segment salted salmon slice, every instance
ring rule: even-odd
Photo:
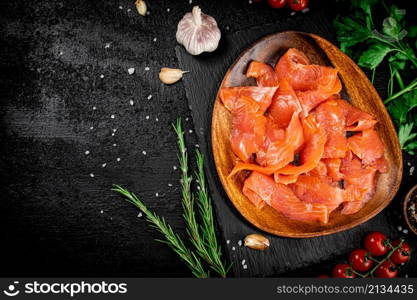
[[[235,106],[239,106],[240,104],[238,100],[241,97],[248,97],[252,99],[259,104],[259,109],[262,114],[267,110],[271,103],[273,97],[278,87],[265,87],[247,86],[245,87],[234,87],[222,88],[219,95],[222,102],[228,110],[232,112],[235,110]]]
[[[307,175],[299,175],[297,182],[290,185],[296,196],[303,201],[308,203],[321,204],[325,205],[328,209],[329,214],[343,203],[345,199],[344,196],[345,190],[329,185],[328,182],[319,177]]]
[[[271,105],[268,111],[269,115],[272,117],[279,127],[283,128],[287,127],[294,113],[299,113],[302,111],[302,107],[295,92],[287,80],[283,79],[280,83],[279,87],[273,97]]]
[[[346,193],[345,196],[345,201],[343,204],[342,214],[353,214],[359,211],[372,197],[375,191],[376,169],[369,166],[363,166],[361,161],[349,151],[347,156],[342,159],[340,170],[344,175],[344,184]]]
[[[265,63],[257,61],[252,61],[249,65],[248,70],[247,68],[246,76],[249,77],[256,78],[257,85],[261,87],[275,87],[279,86],[279,82],[278,77],[274,69],[269,65]]]
[[[306,118],[302,119],[303,133],[305,141],[304,145],[300,152],[300,165],[289,164],[282,168],[276,171],[276,173],[284,175],[297,175],[308,172],[316,167],[320,161],[323,155],[325,147],[326,141],[326,134],[324,130],[318,126],[313,115],[310,115]]]
[[[374,129],[367,129],[353,136],[348,138],[348,148],[357,156],[361,159],[364,165],[369,165],[375,163],[379,159],[383,157],[384,153],[384,146],[377,133]]]
[[[253,153],[256,153],[263,145],[265,137],[264,138],[266,127],[266,118],[260,110],[260,105],[251,98],[244,96],[242,96],[236,99],[232,112],[232,126],[230,142],[231,142],[231,149],[242,161],[247,162],[251,160]]]
[[[340,168],[342,161],[340,158],[334,158],[330,159],[324,159],[322,160],[326,167],[328,176],[332,178],[332,180],[337,181],[339,181],[343,179],[344,178],[344,174],[340,172]]]
[[[377,122],[374,117],[367,113],[362,111],[359,109],[353,106],[345,100],[341,99],[337,99],[335,100],[342,109],[345,116],[346,124],[346,131],[360,131],[368,129],[373,128]]]
[[[298,174],[294,175],[288,175],[280,174],[277,172],[274,173],[274,178],[275,182],[280,183],[286,185],[296,182],[298,178]]]
[[[344,157],[348,148],[348,144],[346,136],[346,127],[345,116],[343,110],[336,101],[332,100],[328,100],[317,107],[313,113],[316,117],[318,123],[321,127],[325,129],[327,136],[327,140],[324,151],[323,158],[340,158]]]
[[[302,125],[297,114],[294,114],[288,126],[285,131],[285,139],[276,141],[276,142],[270,144],[267,150],[264,158],[265,160],[265,166],[259,166],[261,165],[245,162],[238,162],[228,176],[229,178],[239,172],[245,170],[256,171],[268,175],[272,174],[279,169],[285,166],[294,160],[294,153],[300,148],[304,141]]]
[[[279,141],[283,141],[285,138],[285,130],[279,127],[270,116],[266,116],[266,120],[265,139],[263,145],[258,151],[256,154],[256,162],[262,166],[266,166],[267,162],[266,159],[266,155],[268,148],[271,143],[274,143]]]
[[[307,203],[300,200],[289,187],[279,183],[277,183],[269,176],[256,172],[252,172],[250,176],[244,181],[243,191],[244,195],[254,204],[259,202],[260,198],[267,204],[283,215],[291,219],[310,222],[317,221],[324,223],[328,223],[328,209],[326,205],[315,203]]]
[[[319,177],[322,177],[327,176],[327,168],[326,164],[322,161],[319,161],[315,168],[313,169],[309,172],[307,174]]]

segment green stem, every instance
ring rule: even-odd
[[[403,89],[402,90],[387,98],[384,102],[386,104],[406,93],[411,91],[417,89],[417,79],[415,80]]]
[[[386,261],[390,258],[393,253],[402,246],[403,242],[403,240],[401,240],[399,244],[395,247],[393,247],[388,241],[388,245],[391,249],[391,251],[386,255],[384,259],[380,261],[377,265],[368,272],[361,277],[369,277],[370,275],[373,276],[374,272]]]
[[[396,73],[394,73],[398,83],[401,90],[404,89],[404,83],[402,79],[400,74],[399,73],[397,69],[395,72]]]

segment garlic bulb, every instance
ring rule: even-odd
[[[187,72],[188,71],[183,71],[179,69],[165,68],[161,68],[159,75],[160,80],[164,83],[167,84],[172,84],[180,80],[185,72],[186,74]]]
[[[270,245],[270,244],[269,240],[265,237],[259,234],[251,234],[247,236],[246,236],[244,240],[244,245],[247,247],[258,250],[263,250],[267,249]]]
[[[208,15],[203,14],[198,6],[194,6],[191,12],[184,15],[184,16],[178,24],[176,36],[178,43],[182,44],[191,55],[198,55],[204,52],[211,52],[217,49],[221,37],[221,33],[214,18]]]

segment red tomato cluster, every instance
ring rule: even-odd
[[[397,240],[390,242],[388,238],[383,234],[379,232],[372,232],[365,237],[364,242],[364,249],[357,249],[351,252],[349,256],[348,263],[341,263],[336,265],[332,272],[332,277],[339,278],[350,278],[375,276],[381,278],[393,278],[397,276],[398,272],[398,265],[408,262],[410,259],[411,249],[410,245],[401,240]],[[327,275],[320,275],[319,278],[329,277]]]
[[[282,8],[286,6],[287,3],[291,9],[295,11],[301,11],[309,6],[308,5],[309,0],[267,0],[268,3],[270,7],[275,8]],[[262,0],[252,0],[255,2],[262,2]]]

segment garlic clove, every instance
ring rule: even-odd
[[[182,71],[181,69],[177,69],[169,68],[163,67],[165,68],[161,68],[159,75],[160,80],[164,83],[167,84],[172,84],[178,81],[182,78],[184,73],[187,73],[187,71]]]
[[[247,236],[246,236],[244,240],[244,245],[247,247],[258,250],[263,250],[267,249],[270,245],[269,240],[265,237],[259,234],[251,234]]]
[[[135,5],[137,10],[140,15],[145,16],[147,11],[147,6],[145,1],[143,0],[136,0]]]
[[[211,52],[217,49],[221,37],[221,33],[214,18],[201,12],[201,10],[198,6],[194,6],[191,12],[185,14],[178,24],[176,36],[178,43],[182,44],[189,53],[193,55],[198,55],[204,52]]]

